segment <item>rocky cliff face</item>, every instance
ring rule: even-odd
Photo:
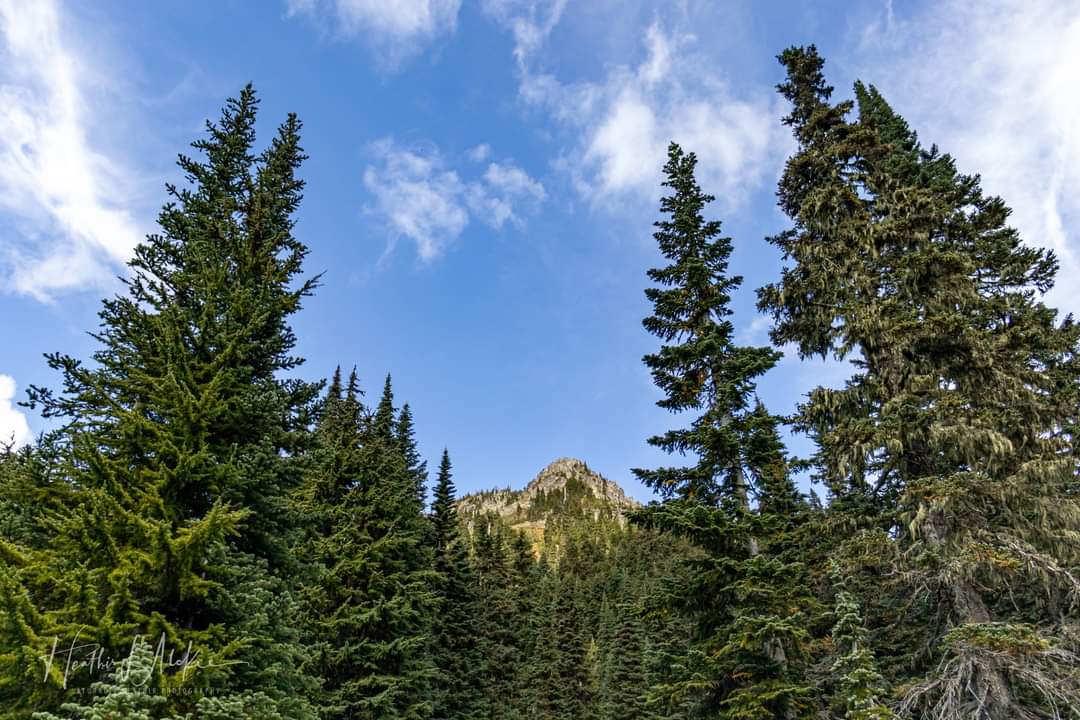
[[[494,517],[515,531],[523,532],[531,539],[538,554],[545,549],[557,552],[561,539],[570,533],[585,531],[602,533],[605,528],[625,527],[624,511],[640,505],[628,496],[618,485],[595,472],[579,459],[561,458],[548,465],[522,490],[494,490],[463,496],[459,501],[459,514],[469,528],[480,519]]]

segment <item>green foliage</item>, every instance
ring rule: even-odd
[[[431,711],[430,623],[436,604],[436,577],[425,541],[428,523],[421,515],[415,475],[410,471],[401,441],[393,435],[393,396],[388,377],[380,404],[373,414],[361,405],[355,371],[343,392],[337,375],[331,385],[315,435],[314,459],[298,503],[315,527],[304,547],[306,557],[316,568],[316,577],[304,588],[302,610],[303,635],[313,648],[312,670],[322,681],[321,703],[324,712],[332,717],[413,719],[428,717]]]
[[[661,286],[644,291],[654,307],[654,314],[643,321],[645,328],[664,342],[659,351],[644,358],[658,387],[666,393],[658,405],[672,412],[695,410],[703,412],[687,429],[674,430],[649,439],[649,443],[671,453],[693,453],[699,460],[694,467],[634,471],[638,478],[665,497],[682,496],[713,504],[728,495],[746,499],[746,460],[743,451],[757,431],[750,405],[755,379],[775,365],[781,354],[770,348],[734,346],[734,327],[729,319],[731,294],[741,283],[741,277],[727,275],[732,240],[720,236],[720,222],[704,220],[703,208],[715,198],[703,192],[695,180],[696,156],[670,144],[663,185],[672,191],[661,200],[661,212],[668,216],[657,222],[654,236],[664,257],[672,262],[666,267],[647,271],[650,279]]]
[[[448,452],[444,449],[435,487],[431,518],[434,538],[434,568],[438,576],[436,587],[438,602],[432,626],[432,658],[435,666],[433,716],[444,720],[462,720],[479,717],[478,708],[482,703],[479,690],[487,680],[483,677],[482,648],[479,640],[482,629],[477,615],[481,602],[466,539],[462,535],[455,502],[456,498]]]
[[[27,404],[58,423],[28,448],[0,447],[0,715],[17,720],[309,720],[685,720],[691,717],[758,719],[1080,720],[1080,451],[1080,326],[1042,303],[1059,270],[1054,253],[1027,246],[1008,224],[1010,210],[935,146],[927,147],[874,86],[856,82],[852,100],[835,101],[814,47],[784,50],[781,85],[796,146],[779,182],[778,200],[792,227],[769,239],[785,258],[779,280],[758,290],[758,307],[772,318],[771,347],[737,346],[730,304],[742,281],[728,271],[733,242],[704,214],[712,199],[696,181],[696,156],[670,144],[655,239],[667,265],[648,271],[651,314],[643,323],[661,345],[644,359],[668,409],[686,424],[647,440],[686,464],[633,471],[664,500],[625,514],[632,502],[579,461],[557,461],[524,491],[498,490],[457,499],[449,454],[444,450],[427,516],[427,472],[410,407],[396,408],[390,375],[374,408],[364,405],[357,375],[336,370],[326,389],[300,379],[291,321],[319,279],[303,277],[307,248],[292,235],[302,192],[300,122],[290,114],[263,151],[255,146],[257,99],[248,86],[178,161],[186,183],[168,186],[156,233],[137,246],[121,293],[103,302],[91,359],[46,355],[60,388],[31,387]],[[849,362],[855,371],[842,388],[814,388],[789,419],[772,416],[755,395],[782,348]],[[778,428],[786,422],[817,446],[809,459],[789,458]],[[827,502],[801,494],[795,480],[803,471],[827,489]]]
[[[177,653],[188,647],[204,661],[199,668],[167,678],[170,688],[263,692],[289,717],[309,717],[302,695],[309,683],[296,669],[303,653],[288,622],[294,585],[293,532],[284,497],[297,484],[311,385],[278,377],[301,363],[290,354],[296,340],[287,324],[316,280],[297,281],[307,249],[290,234],[304,184],[295,175],[304,156],[299,144],[300,121],[289,115],[265,150],[254,154],[256,99],[250,86],[226,106],[218,123],[207,123],[207,137],[193,143],[201,158],[179,157],[188,186],[167,185],[170,201],[159,214],[160,231],[137,246],[123,293],[102,303],[96,353],[89,364],[59,353],[47,356],[49,366],[61,374],[61,391],[30,387],[29,404],[65,424],[48,452],[49,470],[23,469],[32,478],[18,493],[35,504],[34,523],[22,526],[15,540],[28,544],[3,569],[12,598],[34,597],[35,613],[4,609],[27,622],[22,645],[27,656],[44,655],[55,636],[62,648],[77,638],[119,658],[138,633],[165,640]],[[27,671],[24,657],[4,665],[2,685],[15,687]],[[194,693],[175,693],[166,705],[172,713],[189,710]],[[69,693],[89,687],[96,678],[86,670],[70,678]]]
[[[669,698],[694,696],[699,712],[725,718],[807,717],[812,711],[812,691],[803,677],[802,645],[806,637],[803,614],[808,603],[801,564],[782,560],[779,551],[802,503],[790,480],[787,460],[776,430],[777,419],[752,400],[756,378],[776,364],[779,354],[772,349],[735,346],[728,303],[742,279],[726,275],[732,242],[720,236],[720,223],[703,219],[703,209],[714,198],[702,192],[695,179],[696,158],[672,142],[664,170],[672,194],[663,198],[655,237],[670,265],[648,273],[662,287],[645,290],[655,309],[643,325],[666,344],[644,360],[666,397],[657,404],[673,412],[701,410],[689,429],[673,430],[649,440],[652,445],[697,458],[694,467],[635,470],[637,476],[669,499],[632,515],[640,525],[679,534],[706,551],[704,556],[690,561],[690,572],[668,587],[666,604],[693,617],[697,636],[682,677],[671,679],[666,691]],[[749,504],[752,491],[760,498],[756,513]]]
[[[91,698],[88,704],[66,703],[61,707],[61,716],[46,712],[33,714],[34,720],[62,720],[65,716],[81,720],[115,720],[120,717],[126,720],[152,720],[157,717],[168,702],[167,697],[160,694],[163,688],[152,645],[144,641],[133,643],[130,654],[104,680],[92,683],[88,689]],[[242,714],[235,717],[246,717]]]
[[[1074,538],[1080,516],[1075,487],[1075,455],[1067,429],[1075,414],[1079,329],[1070,317],[1061,321],[1038,298],[1052,286],[1058,265],[1053,253],[1026,246],[1008,222],[1009,210],[1001,199],[982,194],[978,177],[960,174],[952,157],[924,147],[873,86],[855,85],[855,102],[832,103],[819,54],[812,48],[792,48],[780,55],[789,77],[779,88],[793,108],[785,120],[799,143],[779,185],[780,204],[795,226],[772,239],[789,263],[779,282],[761,289],[759,306],[775,318],[774,342],[796,344],[801,354],[849,358],[857,370],[842,389],[817,388],[799,409],[797,423],[819,446],[815,466],[850,525],[884,529],[897,543],[889,596],[869,604],[885,635],[901,641],[883,645],[884,654],[905,654],[884,664],[895,670],[891,681],[906,688],[903,706],[928,718],[1053,716],[1070,693],[1077,666],[1064,646],[1020,674],[986,645],[965,643],[962,650],[949,638],[1003,634],[1020,645],[1027,623],[1040,627],[1043,637],[1057,637],[1068,613],[1061,599],[1077,592],[1075,577],[1062,569],[1077,566]]]

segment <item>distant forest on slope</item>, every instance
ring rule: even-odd
[[[790,227],[769,239],[785,259],[773,282],[757,290],[758,308],[771,319],[770,347],[737,345],[729,303],[742,280],[728,271],[732,247],[695,177],[695,154],[670,144],[654,236],[665,263],[643,278],[656,350],[644,358],[673,422],[646,441],[671,454],[671,465],[633,471],[659,498],[646,506],[622,504],[582,466],[512,511],[498,511],[518,490],[458,498],[448,451],[431,471],[417,450],[412,410],[396,398],[389,374],[380,392],[365,396],[351,358],[329,380],[305,381],[291,320],[321,281],[304,273],[305,247],[291,232],[302,195],[300,121],[291,114],[261,150],[255,142],[257,98],[248,86],[178,161],[185,182],[169,186],[156,231],[136,248],[122,292],[102,302],[93,356],[46,355],[58,387],[31,387],[25,403],[55,423],[36,443],[0,453],[0,717],[16,719],[672,720],[681,718],[999,720],[1080,719],[1080,480],[1075,433],[1080,412],[1080,328],[1041,301],[1059,271],[1054,254],[1024,243],[1009,223],[1010,209],[936,146],[926,146],[873,86],[856,83],[852,99],[835,100],[813,46],[783,51],[785,118],[795,140],[776,193]],[[780,349],[851,361],[855,372],[842,388],[815,388],[789,417],[776,416],[757,397],[781,355]],[[793,457],[784,445],[785,427],[814,441],[810,457]]]

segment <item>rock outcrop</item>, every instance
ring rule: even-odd
[[[561,458],[547,465],[523,490],[492,490],[464,496],[459,500],[459,514],[470,529],[475,522],[494,517],[513,530],[525,533],[533,543],[534,549],[538,554],[547,549],[550,554],[557,554],[563,537],[572,532],[590,531],[603,534],[605,527],[625,527],[624,511],[640,506],[638,502],[627,496],[621,487],[592,470],[581,459]]]

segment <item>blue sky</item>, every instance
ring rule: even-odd
[[[229,97],[251,80],[261,96],[262,139],[292,110],[305,122],[307,198],[299,214],[298,236],[310,246],[309,273],[324,272],[324,285],[295,320],[306,377],[323,378],[337,364],[356,367],[372,395],[392,371],[398,397],[414,406],[422,452],[430,459],[449,446],[460,490],[523,484],[553,458],[574,455],[645,500],[629,469],[666,461],[643,440],[671,426],[640,359],[656,345],[643,329],[645,270],[659,262],[652,238],[664,147],[672,138],[700,156],[700,181],[718,199],[712,209],[736,244],[733,267],[747,279],[734,304],[741,341],[764,343],[769,324],[753,311],[754,288],[778,277],[780,260],[763,238],[786,227],[772,194],[791,140],[778,121],[784,110],[773,89],[781,74],[774,55],[791,44],[817,43],[841,97],[857,77],[876,84],[928,142],[937,142],[1015,208],[1014,220],[1030,243],[1054,248],[1062,257],[1063,277],[1050,301],[1069,310],[1078,310],[1075,216],[1080,212],[1080,2],[999,0],[979,2],[640,2],[536,0],[320,0],[167,3],[0,0],[0,311],[7,339],[0,348],[0,434],[23,442],[44,427],[40,418],[15,406],[29,383],[55,384],[41,353],[58,350],[86,358],[101,296],[111,293],[135,242],[151,229],[166,181],[179,179],[173,161]],[[812,385],[842,383],[845,368],[837,363],[804,363],[789,355],[761,384],[761,395],[776,412],[789,412]]]

